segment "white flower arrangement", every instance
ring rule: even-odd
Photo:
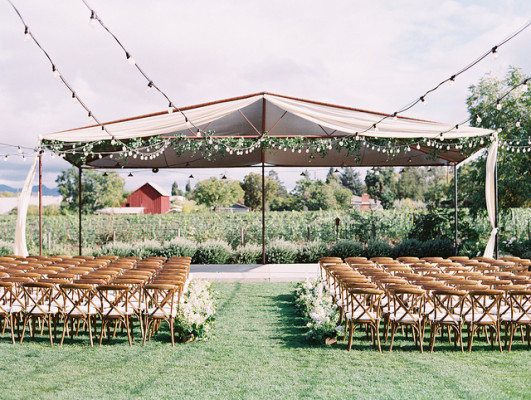
[[[180,339],[184,341],[195,340],[206,340],[211,337],[215,321],[216,304],[210,282],[203,280],[191,280],[183,296],[183,301],[181,302],[175,324],[176,333]]]
[[[327,337],[344,336],[344,326],[338,325],[339,319],[339,314],[336,305],[334,304],[331,296],[324,286],[323,282],[319,280],[312,280],[308,279],[297,284],[296,295],[295,302],[307,322],[308,332],[307,339],[317,341],[323,343]]]

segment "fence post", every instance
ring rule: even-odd
[[[244,246],[245,244],[244,230],[244,226],[242,226],[241,229],[241,246]]]
[[[180,238],[181,236],[181,230],[182,229],[178,228],[177,233],[177,237]]]
[[[309,225],[307,228],[307,239],[309,243],[311,240],[311,229]]]
[[[51,250],[51,232],[48,232],[48,250],[52,251]]]

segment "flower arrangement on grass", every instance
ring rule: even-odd
[[[306,321],[309,330],[306,336],[308,340],[324,343],[326,339],[344,335],[344,327],[339,324],[339,313],[336,306],[333,302],[331,295],[326,290],[322,281],[313,279],[307,279],[306,281],[298,283],[296,287],[295,303]]]
[[[180,340],[185,341],[207,340],[213,336],[213,328],[215,323],[216,303],[210,282],[203,280],[191,280],[187,289],[183,295],[183,300],[180,306],[179,313],[176,319],[175,326],[175,331]]]

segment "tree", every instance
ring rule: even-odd
[[[531,128],[531,92],[520,89],[516,89],[500,101],[501,109],[497,109],[496,104],[499,99],[513,87],[521,83],[528,78],[521,70],[511,67],[503,80],[499,80],[489,75],[485,75],[478,84],[470,86],[470,94],[466,101],[471,118],[471,125],[484,128],[493,129],[503,128],[498,135],[500,139],[520,140],[520,143],[527,143],[529,132]],[[498,200],[500,209],[515,207],[531,207],[531,167],[531,154],[527,152],[512,152],[499,146],[497,167],[498,179]],[[484,193],[486,160],[486,153],[476,160],[465,165],[459,169],[459,191],[474,213],[485,208],[485,197]]]
[[[363,185],[360,178],[359,172],[355,170],[351,167],[345,167],[341,173],[340,172],[339,181],[341,185],[349,189],[354,195],[361,196],[363,192]]]
[[[215,177],[208,178],[210,179],[199,181],[196,185],[192,193],[192,198],[200,204],[205,204],[206,206],[215,208],[219,207],[232,205],[236,202],[243,199],[244,193],[238,181],[228,180],[220,180]]]
[[[185,191],[188,193],[190,193],[192,191],[191,187],[191,183],[189,178],[188,180],[185,187]]]
[[[339,179],[335,172],[334,173],[335,169],[332,166],[328,171],[325,182],[328,184],[331,184],[332,182],[339,183]]]
[[[105,176],[96,170],[84,169],[82,176],[82,212],[85,214],[91,213],[100,208],[120,206],[120,203],[124,201],[124,180],[115,172],[110,172]],[[60,209],[64,212],[74,212],[78,210],[78,198],[79,190],[78,179],[78,169],[73,167],[71,168],[62,170],[56,181],[60,193],[63,198]]]
[[[241,186],[244,192],[244,204],[253,211],[261,209],[262,201],[262,178],[261,174],[253,173],[249,173],[241,184]],[[278,182],[268,176],[265,176],[265,197],[266,205],[276,196],[278,188]]]
[[[371,198],[379,200],[385,209],[391,208],[396,197],[396,175],[393,168],[372,167],[367,173],[365,180],[367,191]]]
[[[306,208],[311,211],[318,210],[328,210],[337,208],[337,202],[332,188],[324,182],[319,180],[312,180],[305,178],[296,182],[296,185],[292,193],[295,199],[296,209],[301,210]]]
[[[178,185],[177,182],[174,181],[171,188],[171,195],[173,196],[177,196],[179,193]]]

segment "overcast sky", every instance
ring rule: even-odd
[[[531,18],[531,0],[434,1],[429,0],[391,1],[342,1],[282,0],[254,1],[200,0],[193,1],[87,0],[99,16],[130,52],[137,62],[177,105],[183,106],[263,91],[370,110],[392,113],[451,75],[523,25]],[[102,122],[164,110],[168,107],[163,97],[155,91],[145,92],[147,82],[126,60],[123,52],[101,27],[91,28],[88,24],[90,13],[81,0],[13,0],[32,32],[79,95]],[[49,62],[32,41],[24,42],[24,27],[7,1],[1,1],[0,9],[0,142],[33,148],[39,135],[84,126],[91,122],[80,105],[73,104],[68,90],[53,76]],[[467,118],[465,102],[469,86],[486,73],[503,76],[509,65],[521,67],[527,74],[531,72],[531,28],[500,48],[498,59],[489,57],[457,80],[454,86],[447,85],[428,97],[428,104],[415,107],[405,115],[453,124]],[[211,171],[163,170],[156,175],[149,171],[135,172],[134,178],[127,178],[126,189],[133,190],[149,179],[169,188],[174,179],[182,189],[191,172],[197,180],[226,172],[229,177],[240,180],[247,171],[235,170]],[[12,155],[7,161],[0,161],[0,184],[21,187],[31,162]],[[53,188],[60,169],[70,166],[66,162],[47,157],[44,161],[44,184]],[[279,168],[280,177],[290,188],[299,177],[300,170]],[[0,146],[0,155],[17,154],[16,149]],[[324,176],[327,169],[320,169],[315,176]]]

